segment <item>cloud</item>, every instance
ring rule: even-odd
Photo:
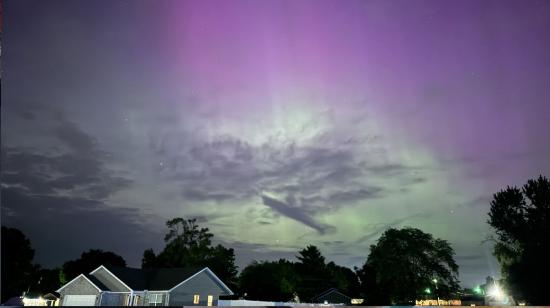
[[[124,208],[115,208],[102,201],[76,197],[56,195],[29,194],[27,190],[13,187],[2,187],[2,208],[3,224],[20,228],[30,239],[37,254],[36,259],[46,266],[59,266],[62,261],[77,258],[83,251],[93,248],[99,248],[112,251],[123,256],[131,265],[139,266],[140,258],[143,250],[160,242],[162,228],[152,225],[150,215],[144,216],[136,209],[128,207]]]
[[[83,154],[89,153],[98,155],[97,143],[96,139],[92,137],[84,132],[73,122],[66,120],[62,114],[58,113],[56,117],[58,121],[58,125],[54,129],[53,134],[73,151],[76,153]]]
[[[249,243],[240,241],[222,242],[222,245],[234,248],[238,255],[238,257],[236,261],[241,270],[252,262],[255,261],[261,261],[265,260],[270,261],[275,261],[283,258],[287,260],[295,260],[296,255],[299,250],[305,248],[297,246],[280,244],[275,240],[270,243]]]
[[[365,199],[374,198],[380,195],[383,189],[379,187],[369,187],[367,188],[361,188],[352,190],[342,191],[338,191],[328,196],[327,201],[331,203],[344,203],[356,201]]]
[[[94,199],[103,199],[117,191],[130,186],[132,182],[130,179],[117,175],[106,167],[108,157],[107,153],[101,150],[97,141],[92,137],[81,130],[75,123],[66,120],[61,112],[49,111],[55,113],[56,125],[53,131],[53,135],[59,143],[67,148],[63,152],[60,148],[53,151],[45,151],[41,149],[25,147],[14,147],[6,146],[2,148],[3,176],[2,183],[6,185],[21,187],[27,190],[29,194],[42,194],[53,195],[65,193],[73,194]]]
[[[355,241],[356,244],[362,244],[370,241],[381,234],[388,229],[399,226],[406,221],[411,220],[415,218],[426,218],[432,215],[425,213],[417,213],[412,215],[411,215],[398,219],[392,221],[388,223],[380,223],[372,225],[369,225],[369,228],[374,230],[365,235],[362,236]]]
[[[228,136],[212,137],[212,141],[206,142],[195,139],[188,140],[188,145],[182,146],[177,136],[167,135],[162,138],[162,149],[170,148],[174,151],[161,151],[163,157],[158,159],[166,162],[162,174],[162,178],[181,185],[183,197],[191,201],[205,202],[210,201],[243,201],[258,197],[262,191],[271,191],[287,195],[291,194],[302,200],[307,201],[296,205],[309,207],[306,211],[331,211],[352,202],[383,197],[384,190],[380,187],[366,183],[371,171],[362,164],[357,149],[332,146],[333,141],[311,145],[300,145],[291,139],[280,143],[270,142],[254,145],[244,140]],[[400,170],[406,170],[405,166],[399,166]],[[396,169],[392,164],[389,169]]]
[[[479,196],[479,197],[468,200],[463,203],[460,204],[459,207],[466,207],[481,208],[485,208],[489,209],[492,200],[492,196]]]
[[[372,173],[384,176],[393,176],[411,172],[415,170],[418,170],[418,167],[412,167],[406,166],[402,164],[392,163],[389,164],[373,165],[366,166],[366,169]]]
[[[7,147],[2,152],[2,161],[4,162],[3,183],[7,185],[18,186],[25,188],[29,194],[57,194],[63,191],[72,191],[84,196],[101,199],[107,197],[114,192],[127,187],[132,183],[129,179],[115,175],[103,166],[105,165],[91,153],[89,155],[68,153],[59,155],[47,155],[28,149]]]
[[[60,261],[76,257],[85,249],[96,248],[110,249],[125,256],[130,256],[135,265],[140,252],[135,249],[143,245],[143,239],[150,243],[155,231],[148,230],[151,218],[142,217],[138,210],[127,207],[114,207],[109,204],[108,198],[120,190],[129,188],[133,181],[118,175],[107,167],[108,161],[108,154],[101,150],[97,140],[81,130],[75,123],[66,120],[61,112],[55,115],[55,125],[51,136],[55,137],[51,149],[20,146],[4,146],[0,152],[3,165],[2,188],[2,213],[3,223],[21,228],[31,239],[38,253],[36,259],[44,261],[46,265],[55,265],[52,260]],[[47,113],[54,112],[48,108]]]
[[[304,224],[310,227],[315,230],[322,235],[335,230],[336,229],[332,226],[320,223],[319,223],[305,212],[299,208],[292,205],[268,196],[262,195],[263,204],[269,207],[275,211],[285,216],[295,220]]]
[[[217,202],[221,202],[225,200],[230,200],[235,199],[239,196],[229,193],[215,192],[210,192],[197,188],[183,188],[183,196],[187,199],[191,201],[201,201],[214,200]]]

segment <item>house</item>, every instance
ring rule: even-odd
[[[22,305],[20,306],[58,306],[59,304],[59,298],[57,294],[53,293],[49,293],[43,296],[31,296],[25,295],[27,296],[22,297]]]
[[[335,288],[331,288],[312,298],[313,303],[335,304],[341,304],[350,305],[351,303],[352,298],[342,293],[337,289]]]
[[[87,274],[81,274],[57,290],[60,295],[60,306],[181,306],[186,305],[215,306],[220,295],[233,295],[233,293],[208,267],[202,268],[180,268],[140,269],[106,266],[102,265]]]

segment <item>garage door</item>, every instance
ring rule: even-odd
[[[96,299],[96,295],[66,295],[64,298],[63,302],[63,306],[94,306],[95,304]]]

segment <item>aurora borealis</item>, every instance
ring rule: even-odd
[[[101,248],[120,254],[133,266],[139,266],[143,249],[161,247],[166,219],[177,217],[196,217],[215,234],[215,240],[234,248],[241,267],[253,259],[291,258],[306,244],[316,244],[328,259],[349,267],[361,265],[380,234],[388,227],[414,226],[452,243],[463,285],[470,286],[500,272],[489,242],[485,241],[491,232],[486,222],[491,194],[509,185],[519,185],[540,174],[550,175],[550,1],[286,1],[150,1],[49,1],[9,0],[4,2],[2,69],[2,224],[19,228],[31,238],[38,262],[51,267],[78,256],[84,249]]]

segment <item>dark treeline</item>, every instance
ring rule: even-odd
[[[236,291],[237,297],[254,300],[310,302],[316,295],[335,287],[345,294],[354,298],[366,298],[368,303],[408,303],[416,298],[426,297],[425,288],[433,285],[432,279],[437,278],[442,296],[458,291],[457,266],[453,259],[454,252],[447,242],[413,228],[389,229],[383,234],[377,244],[371,246],[371,252],[362,268],[352,269],[327,261],[318,248],[311,245],[297,252],[296,260],[254,261],[238,273],[233,249],[211,244],[213,234],[206,228],[198,226],[195,219],[176,218],[167,222],[168,232],[165,237],[165,248],[157,254],[151,249],[144,250],[141,268],[174,267],[209,267],[231,288]],[[100,250],[88,250],[78,259],[65,262],[61,268],[47,270],[32,263],[34,253],[28,240],[19,230],[2,227],[3,260],[3,267],[11,270],[2,272],[2,279],[11,283],[2,283],[2,300],[25,293],[42,294],[52,292],[81,273],[88,273],[100,265],[126,266],[125,259],[113,253]],[[402,266],[414,263],[415,267]]]
[[[460,291],[458,277],[458,267],[454,259],[454,252],[450,244],[416,228],[388,229],[381,235],[376,244],[371,245],[362,267],[353,269],[328,262],[317,247],[310,245],[297,252],[295,260],[255,261],[238,272],[233,249],[211,243],[214,236],[208,228],[200,227],[194,219],[175,218],[166,222],[167,229],[164,248],[158,252],[148,249],[143,252],[142,268],[208,266],[231,288],[237,293],[236,297],[254,300],[307,302],[329,288],[336,288],[352,298],[363,298],[366,305],[413,304],[415,299],[439,297],[450,298],[457,296]],[[542,280],[550,274],[548,258],[550,243],[550,181],[542,176],[535,180],[531,180],[521,188],[509,187],[495,194],[491,203],[488,222],[496,231],[494,254],[502,265],[502,274],[505,287],[516,299],[532,304],[549,304],[544,297],[550,286]],[[34,252],[29,241],[21,231],[12,228],[2,227],[2,302],[13,296],[19,296],[23,293],[46,294],[55,290],[81,273],[86,273],[101,265],[126,266],[125,260],[114,253],[93,249],[83,253],[80,258],[65,262],[61,268],[45,269],[33,263]]]

